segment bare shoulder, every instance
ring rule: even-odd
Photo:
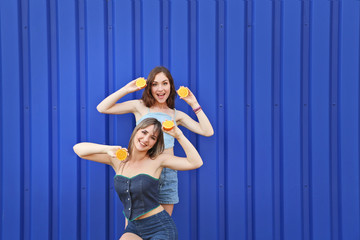
[[[137,121],[139,117],[140,118],[145,115],[148,111],[148,109],[145,105],[143,101],[140,99],[138,99],[136,103],[136,107],[137,111],[139,114],[140,115],[136,116]]]
[[[115,104],[116,110],[121,114],[128,112],[132,112],[133,113],[137,112],[140,107],[141,104],[139,99],[133,99],[135,100],[130,100],[123,102]]]
[[[139,109],[143,106],[144,106],[143,101],[140,99],[134,99],[136,100],[131,100],[136,108]]]
[[[177,121],[184,117],[186,115],[187,117],[187,114],[180,110],[176,110],[176,119]]]
[[[137,101],[137,104],[139,108],[147,109],[145,108],[147,108],[144,103],[143,100],[139,99],[135,100]]]

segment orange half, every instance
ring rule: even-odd
[[[143,88],[147,85],[146,82],[145,78],[141,77],[139,78],[137,78],[136,82],[136,86],[140,88]]]
[[[124,148],[122,148],[116,151],[116,157],[121,161],[125,160],[127,158],[128,154],[127,150]]]
[[[174,122],[171,120],[166,120],[162,123],[163,129],[168,131],[172,129],[174,126]]]
[[[183,86],[179,86],[181,87],[177,90],[177,92],[180,97],[184,97],[183,98],[188,96],[189,94],[189,92],[187,88]]]

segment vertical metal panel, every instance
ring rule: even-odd
[[[339,120],[339,162],[340,190],[339,194],[340,202],[340,211],[339,222],[341,230],[341,234],[340,239],[350,239],[356,236],[360,236],[360,230],[358,226],[360,225],[360,211],[359,207],[360,199],[360,181],[359,174],[360,170],[359,161],[359,153],[360,147],[359,142],[360,124],[360,110],[359,106],[360,100],[360,87],[359,83],[360,75],[360,59],[359,55],[360,51],[360,28],[359,24],[360,19],[359,2],[343,1],[340,6],[339,39],[339,91],[338,106],[339,110],[338,114]]]
[[[134,0],[133,2],[132,0],[133,8],[133,39],[132,39],[134,44],[133,49],[134,47],[134,75],[137,76],[141,76],[143,75],[142,70],[142,59],[143,55],[142,46],[143,42],[142,25],[143,18],[142,13],[142,4],[141,0]]]
[[[58,77],[57,69],[58,65],[57,58],[57,44],[56,14],[50,14],[50,12],[55,13],[57,12],[56,7],[56,1],[50,1],[48,6],[49,10],[47,11],[49,22],[49,30],[50,52],[49,57],[50,65],[50,84],[51,90],[49,91],[50,95],[50,108],[52,109],[50,117],[51,124],[50,131],[50,142],[51,146],[50,153],[51,157],[50,168],[50,177],[49,181],[50,191],[50,200],[49,198],[50,206],[49,214],[50,216],[49,226],[50,231],[50,235],[52,239],[58,239],[58,221],[59,217],[58,206],[59,205],[58,198],[59,189],[58,178],[59,180],[58,171],[58,148],[59,144],[58,139],[58,114],[57,110],[58,106],[58,101],[57,103],[58,95],[57,93],[58,89]]]
[[[331,239],[331,210],[330,198],[331,194],[330,157],[330,117],[330,106],[329,102],[330,98],[330,50],[330,2],[321,1],[317,2],[313,1],[311,8],[311,39],[310,43],[311,49],[310,56],[311,60],[310,69],[311,67],[309,88],[310,110],[310,133],[311,149],[310,156],[311,202],[312,210],[311,214],[312,222],[312,238],[317,239]]]
[[[246,110],[245,114],[246,118],[245,120],[246,138],[246,185],[247,189],[246,194],[246,221],[246,235],[247,239],[253,239],[254,235],[254,205],[253,203],[254,197],[253,164],[254,149],[253,134],[253,111],[254,107],[253,100],[253,66],[254,61],[253,54],[253,41],[254,35],[253,31],[254,27],[253,13],[254,5],[252,0],[246,1],[246,15],[245,26],[247,29],[245,33],[246,40],[245,41],[245,46],[246,50],[245,55],[245,63],[246,67],[245,72],[245,98]]]
[[[22,69],[20,70],[22,74],[22,80],[20,88],[20,98],[22,106],[22,113],[21,118],[22,122],[21,131],[22,129],[21,136],[22,141],[20,147],[24,150],[20,153],[24,156],[22,160],[20,173],[22,185],[20,189],[22,191],[20,197],[23,202],[21,209],[22,214],[21,223],[21,229],[24,229],[21,232],[21,239],[29,239],[30,233],[30,168],[31,160],[30,153],[31,149],[30,142],[30,76],[29,37],[29,23],[28,19],[29,15],[28,8],[28,1],[22,0],[20,6],[21,12],[18,17],[21,18],[21,27],[22,33],[21,38],[22,42],[21,51],[21,57],[22,61],[21,63]]]
[[[93,142],[106,143],[105,124],[105,117],[96,110],[96,106],[106,91],[106,77],[107,43],[106,39],[107,33],[107,29],[105,13],[107,8],[106,2],[102,1],[86,1],[85,8],[86,44],[86,54],[87,94],[86,99],[87,107],[87,140]],[[87,214],[87,239],[108,239],[108,233],[107,228],[108,222],[107,210],[108,196],[108,187],[107,166],[99,164],[91,164],[87,163]]]
[[[84,78],[82,74],[83,67],[81,58],[78,53],[82,51],[82,47],[79,43],[83,33],[83,29],[79,23],[79,16],[77,3],[70,0],[65,1],[57,1],[57,37],[58,87],[57,91],[58,97],[58,131],[59,153],[58,174],[59,178],[58,207],[59,214],[58,225],[58,239],[81,239],[80,235],[81,229],[81,210],[82,206],[86,206],[86,202],[81,201],[81,193],[84,191],[80,184],[81,170],[79,165],[80,161],[73,155],[72,146],[81,140],[81,129],[85,124],[81,124],[79,120],[84,111],[80,103],[80,96],[78,88],[83,84]]]
[[[49,36],[49,42],[50,51],[49,49],[50,74],[49,78],[50,82],[50,86],[51,90],[49,91],[50,97],[50,107],[51,111],[50,118],[51,123],[49,131],[50,133],[50,142],[51,146],[50,153],[51,157],[50,166],[50,173],[49,186],[50,198],[49,200],[50,204],[50,208],[49,212],[50,218],[49,225],[50,235],[52,239],[57,240],[59,233],[58,225],[59,213],[58,209],[59,203],[58,198],[59,200],[59,168],[58,170],[59,162],[59,140],[58,121],[59,117],[58,112],[58,71],[57,38],[57,14],[56,1],[50,1],[48,7],[48,11],[47,11],[49,22],[48,30]]]
[[[341,226],[339,223],[339,160],[338,154],[339,154],[338,146],[339,148],[338,137],[338,98],[339,64],[339,2],[336,0],[331,2],[331,8],[330,19],[331,17],[330,25],[330,55],[330,103],[331,107],[330,114],[330,139],[331,173],[331,234],[332,239],[340,239]]]
[[[106,116],[97,112],[96,106],[105,97],[139,76],[146,76],[153,67],[161,64],[167,66],[173,74],[176,89],[181,85],[189,86],[214,126],[215,135],[209,138],[183,131],[197,147],[204,160],[204,166],[198,170],[179,173],[180,203],[175,206],[173,217],[178,227],[180,239],[355,239],[359,238],[360,210],[360,151],[360,84],[360,18],[360,1],[305,1],[165,0],[98,1],[90,0],[70,1],[20,0],[0,2],[0,120],[1,212],[0,239],[119,239],[123,232],[124,222],[121,204],[113,187],[113,170],[109,167],[79,159],[73,153],[72,146],[79,141],[89,141],[126,146],[134,125],[134,119],[132,115]],[[196,118],[191,109],[184,101],[177,99],[176,108]],[[140,91],[123,98],[129,100],[142,96]],[[174,152],[180,155],[184,153],[177,144]]]
[[[160,1],[145,1],[141,1],[142,9],[141,8],[142,20],[141,24],[142,34],[142,44],[141,42],[142,50],[142,58],[141,58],[143,69],[142,73],[147,75],[154,66],[155,65],[160,65],[162,58],[161,52],[162,54],[162,37],[163,35],[161,17],[161,6]]]
[[[170,37],[169,33],[170,17],[169,18],[170,12],[169,2],[168,0],[164,0],[160,2],[161,6],[161,10],[160,14],[161,22],[160,27],[161,25],[161,42],[162,48],[161,65],[165,66],[165,67],[169,68],[169,42],[170,44],[169,37]]]
[[[22,146],[22,115],[23,108],[21,91],[22,81],[21,69],[22,71],[21,52],[19,48],[22,44],[21,39],[21,19],[18,18],[20,9],[19,2],[15,1],[3,2],[0,5],[0,27],[1,41],[0,45],[1,71],[1,87],[0,91],[1,99],[1,105],[0,109],[1,113],[1,145],[1,183],[1,226],[0,239],[20,239],[21,235],[23,215],[22,207],[23,203],[23,183],[20,175],[22,168],[22,152],[20,147]]]
[[[272,153],[272,77],[272,27],[273,23],[272,14],[272,1],[254,1],[254,13],[253,17],[254,21],[253,36],[253,82],[252,86],[253,96],[253,142],[254,146],[253,161],[253,194],[254,214],[253,218],[254,228],[254,233],[253,238],[258,239],[268,239],[273,236],[273,214],[272,177],[273,171],[272,166],[273,162]]]
[[[245,92],[246,93],[245,83],[246,75],[245,63],[246,61],[245,32],[248,28],[244,28],[246,25],[245,15],[246,7],[245,1],[233,1],[226,2],[225,38],[226,42],[225,77],[226,81],[225,92],[225,127],[226,131],[225,136],[225,155],[227,159],[225,180],[226,214],[226,239],[246,239],[247,234],[246,195],[247,190],[246,181],[246,106]],[[232,126],[238,126],[231,128],[231,131],[227,131]],[[235,222],[231,219],[237,219]]]
[[[218,239],[226,239],[226,228],[225,205],[225,167],[227,163],[226,159],[225,148],[226,141],[225,136],[225,110],[224,110],[227,105],[225,101],[225,83],[226,85],[225,78],[225,2],[222,0],[217,0],[217,18],[216,24],[217,34],[216,38],[217,42],[216,51],[217,49],[216,56],[217,61],[216,64],[216,75],[217,79],[215,88],[217,97],[216,101],[217,103],[216,107],[217,115],[217,140],[216,145],[217,143],[218,175],[218,217]]]
[[[142,28],[143,30],[143,17],[144,19],[142,12],[142,1],[140,0],[134,0],[133,3],[133,22],[134,26],[133,33],[133,39],[132,39],[134,46],[133,44],[134,58],[134,78],[144,76],[143,66],[144,62],[143,60],[144,56],[143,48],[144,41],[143,43],[144,34]],[[139,92],[135,92],[134,94],[133,92],[134,97],[138,98],[142,97],[141,96]]]
[[[0,139],[0,169],[3,169],[3,137],[1,134]],[[2,79],[3,77],[1,73],[0,75],[0,87],[1,85],[0,94],[0,106],[3,106],[3,96],[5,94],[1,91],[5,88],[4,87]],[[1,170],[0,172],[0,193],[4,192],[3,191],[3,175]],[[0,40],[0,71],[2,74],[2,44]],[[3,114],[1,109],[0,111],[0,128],[2,131],[3,127]],[[3,216],[3,200],[1,196],[0,199],[0,216]],[[3,218],[1,218],[0,223],[0,230],[2,236],[3,230],[2,231],[3,226]],[[1,22],[1,16],[0,18],[0,36],[2,27]],[[1,12],[2,8],[0,8],[0,16],[1,14]]]
[[[282,206],[283,190],[281,182],[282,182],[282,146],[282,131],[281,124],[282,104],[281,99],[282,69],[281,63],[282,59],[282,47],[281,49],[282,41],[282,2],[277,0],[273,0],[273,17],[272,15],[273,22],[273,31],[272,42],[273,46],[272,59],[272,106],[273,110],[272,115],[272,142],[273,174],[273,222],[274,239],[283,239],[283,213]]]
[[[282,139],[281,143],[282,165],[282,181],[281,179],[282,191],[281,206],[283,213],[283,239],[295,239],[293,240],[307,239],[302,237],[302,209],[301,156],[301,123],[303,122],[301,118],[301,84],[302,80],[301,75],[301,63],[302,52],[301,48],[302,40],[302,26],[301,22],[302,18],[302,2],[298,1],[283,1],[282,38],[282,55],[281,68],[282,72],[281,95],[281,123]]]
[[[49,105],[50,88],[49,83],[49,49],[48,26],[47,9],[48,11],[47,1],[39,1],[35,2],[29,1],[29,60],[29,86],[30,96],[29,100],[30,118],[29,120],[30,124],[30,164],[29,168],[30,172],[30,222],[37,222],[37,224],[30,224],[30,234],[27,236],[31,239],[44,239],[50,237],[49,227],[50,191],[49,181],[50,177],[50,151],[51,147],[49,144],[50,128],[49,109],[51,109]]]
[[[301,32],[301,70],[300,68],[301,78],[301,159],[302,163],[301,165],[302,201],[302,237],[305,239],[311,239],[311,229],[312,231],[311,222],[311,202],[310,189],[312,189],[312,185],[310,185],[310,143],[311,145],[310,136],[310,116],[309,118],[310,108],[309,88],[310,82],[310,1],[304,0],[302,3]]]

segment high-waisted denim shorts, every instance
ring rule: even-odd
[[[176,226],[173,220],[165,210],[161,212],[149,217],[142,219],[137,220],[129,221],[124,233],[128,232],[133,233],[145,240],[178,240],[178,234]]]
[[[175,170],[170,169],[166,168],[163,168],[160,178],[159,183],[159,203],[162,204],[175,204],[179,202],[178,189],[178,182],[177,171]]]

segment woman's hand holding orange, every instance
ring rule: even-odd
[[[189,88],[187,88],[189,93],[188,94],[186,97],[181,97],[179,98],[183,100],[193,108],[197,107],[198,106],[199,106],[198,102],[196,98],[192,92],[191,92]]]
[[[130,93],[141,90],[141,89],[145,88],[146,85],[142,87],[137,86],[136,81],[137,83],[137,80],[142,78],[143,77],[139,78],[138,78],[129,82],[126,86],[125,84],[125,88],[128,93]]]
[[[116,152],[123,147],[119,146],[108,146],[106,153],[107,154],[111,157],[114,158],[116,158]]]

